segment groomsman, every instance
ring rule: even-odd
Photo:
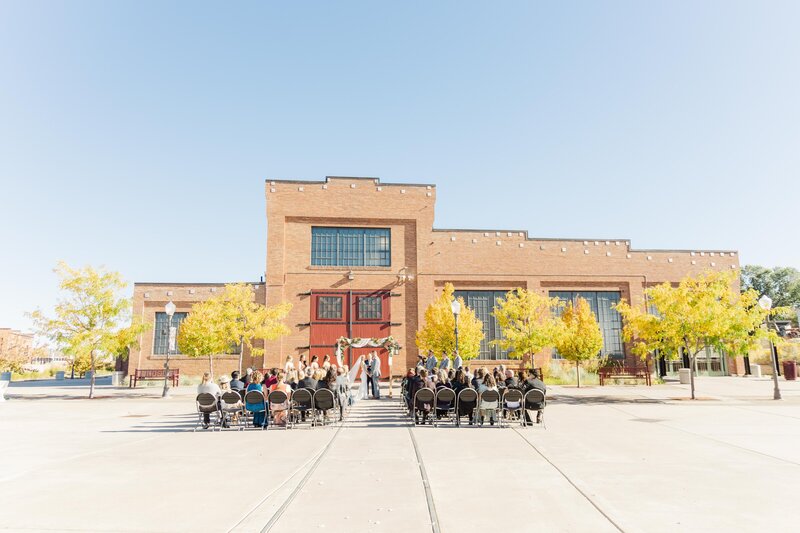
[[[449,370],[449,369],[451,365],[451,361],[447,353],[444,353],[438,368],[445,370]]]
[[[429,374],[436,368],[437,364],[437,360],[432,351],[430,349],[428,353],[429,355],[426,362],[425,367],[428,371]]]
[[[454,369],[458,370],[458,369],[462,368],[463,364],[463,361],[461,357],[458,352],[454,352],[455,357],[454,358]]]

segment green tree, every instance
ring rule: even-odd
[[[679,358],[681,348],[689,355],[691,362],[691,398],[696,399],[694,370],[697,354],[707,347],[731,354],[744,354],[763,338],[770,338],[773,342],[781,343],[776,334],[760,327],[770,312],[762,309],[757,303],[759,295],[753,288],[741,293],[736,290],[736,275],[730,272],[706,272],[695,277],[687,276],[676,287],[666,283],[645,289],[647,300],[655,312],[651,313],[622,301],[616,307],[624,319],[623,337],[632,347],[633,352],[643,358],[656,350],[669,359]],[[774,313],[784,313],[786,309],[774,309]]]
[[[213,356],[230,350],[231,345],[226,338],[223,318],[224,314],[224,309],[219,300],[214,299],[194,304],[189,314],[181,323],[179,330],[177,341],[180,352],[190,357],[209,357],[209,370],[213,378],[214,373],[213,366]]]
[[[777,307],[791,307],[800,308],[800,271],[790,267],[776,267],[771,269],[756,265],[745,265],[741,270],[740,281],[741,288],[743,292],[753,288],[759,295],[768,295],[773,301],[773,305]]]
[[[554,347],[559,333],[559,322],[553,311],[564,305],[559,299],[545,296],[535,291],[521,288],[507,293],[504,299],[498,300],[494,313],[502,333],[502,338],[492,342],[505,350],[510,350],[509,357],[517,359],[521,358],[532,361],[533,355],[545,349]]]
[[[582,298],[578,298],[574,306],[571,301],[567,304],[561,315],[561,327],[556,337],[555,347],[564,359],[575,362],[576,366],[577,386],[580,387],[580,362],[596,358],[600,355],[603,345],[603,337],[598,322],[588,302]]]
[[[286,301],[273,306],[266,306],[255,302],[255,296],[252,286],[248,284],[228,284],[221,295],[215,299],[220,307],[219,313],[224,343],[228,346],[238,344],[240,348],[239,357],[239,371],[241,372],[244,347],[247,346],[253,356],[259,355],[264,356],[264,349],[253,346],[256,340],[273,340],[290,333],[290,329],[283,322],[293,306]]]
[[[59,287],[63,295],[54,308],[54,317],[49,318],[39,309],[30,314],[40,334],[49,338],[78,364],[88,363],[88,367],[92,372],[90,383],[89,398],[94,398],[95,374],[98,359],[107,359],[124,351],[145,330],[145,325],[138,321],[131,322],[131,301],[118,295],[127,285],[118,273],[90,267],[72,268],[61,261],[55,270],[60,279]]]
[[[450,283],[446,283],[442,294],[433,301],[426,309],[424,326],[416,334],[416,344],[419,350],[424,352],[430,350],[437,354],[452,354],[455,350],[455,319],[451,306],[454,299],[454,286]],[[462,307],[458,319],[458,351],[463,360],[473,359],[479,355],[481,341],[484,337],[482,322],[478,319],[473,310],[467,307],[462,298],[457,298]]]

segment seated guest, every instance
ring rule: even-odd
[[[519,389],[520,385],[512,370],[508,369],[505,372],[505,379],[504,383],[507,388]]]
[[[453,379],[451,382],[451,385],[454,391],[457,395],[462,389],[471,388],[469,380],[466,374],[463,369],[457,370]]]
[[[249,385],[252,379],[252,375],[253,369],[249,367],[248,367],[245,372],[245,377],[244,375],[243,381],[245,388]]]
[[[317,390],[323,389],[327,389],[335,392],[336,388],[335,384],[336,378],[335,372],[329,369],[328,371],[323,373],[323,374],[317,383]],[[319,372],[323,372],[321,368]]]
[[[418,377],[411,382],[411,388],[410,392],[412,405],[411,406],[411,410],[413,411],[415,419],[415,423],[419,423],[418,410],[417,406],[413,405],[414,397],[418,391],[424,388],[434,389],[433,387],[425,384],[431,382],[428,378],[428,373],[426,369],[421,369]],[[432,404],[425,403],[418,407],[423,413],[422,425],[423,423],[424,425],[432,408]]]
[[[448,371],[444,370],[445,369],[440,369],[437,377],[436,388],[444,387],[451,388],[451,384],[448,375]]]
[[[298,383],[297,371],[293,369],[286,373],[286,378],[285,382],[292,390],[296,390]]]
[[[323,369],[318,367],[318,368],[314,369],[314,379],[318,382],[324,379],[327,372]]]
[[[271,386],[277,383],[277,368],[273,368],[269,370],[269,374],[264,377],[263,385],[265,390],[270,390]]]
[[[336,368],[336,378],[335,385],[339,393],[341,400],[344,405],[348,406],[352,404],[352,399],[351,388],[345,366]]]
[[[298,388],[303,388],[307,389],[311,391],[315,391],[317,387],[317,380],[313,378],[314,370],[308,365],[305,370],[305,377],[298,382]]]
[[[481,425],[483,425],[485,417],[488,411],[490,418],[490,424],[494,425],[496,413],[498,406],[498,401],[484,401],[481,397],[479,408]],[[480,384],[478,391],[481,394],[490,390],[498,391],[494,378],[491,374],[487,374],[484,378],[483,383]]]
[[[230,386],[232,390],[240,391],[246,389],[246,384],[241,380],[239,378],[240,375],[238,371],[233,371],[231,374]]]
[[[283,391],[287,396],[287,401],[279,403],[270,403],[270,410],[273,414],[273,420],[276,425],[282,427],[286,425],[286,419],[289,406],[288,403],[288,399],[291,394],[291,390],[285,382],[285,374],[282,372],[278,372],[276,379],[276,383],[270,387],[270,391]]]
[[[230,386],[231,378],[226,375],[224,375],[219,378],[220,394],[220,398],[218,402],[220,409],[237,408],[241,408],[241,402],[239,401],[232,404],[225,403],[222,399],[222,395],[232,390]],[[223,427],[229,427],[228,413],[223,413]]]
[[[528,369],[528,377],[522,385],[524,394],[533,389],[541,390],[543,394],[546,394],[546,386],[541,379],[541,372],[537,369]],[[525,418],[528,423],[530,420],[529,410],[537,410],[537,416],[536,423],[541,423],[542,414],[541,410],[544,406],[541,402],[525,404]]]
[[[486,374],[486,369],[482,367],[477,369],[474,376],[471,380],[472,388],[477,390],[482,382]]]
[[[263,404],[254,404],[246,403],[246,409],[253,412],[253,423],[255,427],[266,427],[267,423],[266,418],[266,412]],[[257,371],[253,371],[250,377],[251,381],[247,387],[246,392],[255,391],[261,392],[263,395],[263,388],[261,383],[263,379],[261,372]]]
[[[197,386],[197,394],[208,393],[213,395],[218,398],[221,392],[219,386],[212,381],[210,372],[205,372],[202,377],[201,383]],[[208,429],[210,422],[210,413],[203,413],[203,428]]]

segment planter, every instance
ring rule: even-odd
[[[55,379],[58,380],[64,380],[65,378],[65,371],[57,371],[55,374]]]
[[[762,378],[761,365],[757,364],[752,364],[751,362],[750,368],[751,372],[751,376],[757,378]]]
[[[690,384],[691,382],[691,369],[687,368],[683,368],[679,369],[679,380],[680,384]]]
[[[0,381],[6,381],[10,382],[11,381],[12,373],[10,372],[4,372],[0,373]]]
[[[90,371],[86,371],[84,375],[84,378],[88,380],[91,380],[92,376],[92,372]]]

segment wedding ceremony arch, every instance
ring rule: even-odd
[[[400,344],[391,336],[383,338],[352,338],[340,337],[337,341],[335,347],[335,355],[339,366],[343,365],[342,355],[345,349],[349,347],[356,348],[368,348],[370,347],[387,349],[389,358],[389,371],[391,370],[392,358],[401,348]]]

